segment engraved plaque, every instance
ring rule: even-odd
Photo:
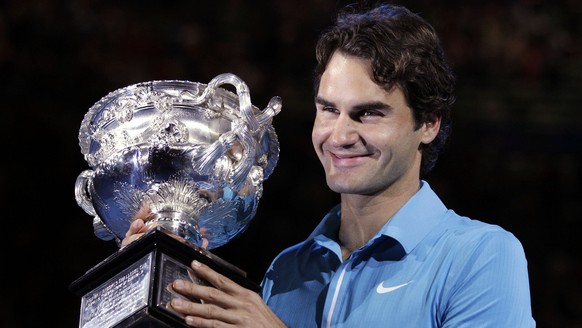
[[[81,309],[80,328],[93,328],[110,327],[114,326],[148,305],[148,297],[151,280],[150,278],[151,274],[153,252],[126,268],[117,274],[98,287],[83,296],[81,302]]]

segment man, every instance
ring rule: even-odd
[[[328,187],[341,194],[341,203],[331,210],[306,240],[285,250],[274,259],[262,282],[261,296],[245,289],[197,262],[191,265],[196,274],[212,283],[215,288],[178,281],[173,284],[175,291],[201,300],[202,304],[176,300],[170,304],[176,311],[186,314],[185,323],[197,327],[247,326],[258,327],[535,327],[531,312],[527,264],[522,246],[512,234],[499,227],[461,216],[446,207],[421,177],[432,169],[450,130],[450,113],[454,100],[454,77],[446,62],[434,29],[419,16],[402,7],[380,5],[365,12],[344,12],[338,16],[337,23],[322,34],[316,46],[315,93],[316,114],[312,134],[314,148],[324,168]],[[143,221],[135,220],[124,243],[130,242],[143,226]]]

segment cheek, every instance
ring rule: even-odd
[[[311,134],[313,146],[315,147],[316,151],[318,150],[325,139],[326,131],[325,133],[326,130],[319,120],[315,119],[312,130],[312,136]]]
[[[321,163],[322,164],[324,164],[324,154],[323,147],[324,139],[321,134],[321,130],[316,128],[315,126],[313,127],[311,137],[312,141],[312,145],[317,157]]]

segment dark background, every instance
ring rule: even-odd
[[[283,111],[273,120],[281,143],[281,158],[273,175],[266,182],[258,213],[245,234],[215,252],[246,271],[258,283],[272,258],[285,247],[304,239],[338,198],[326,186],[322,171],[312,149],[310,135],[313,110],[311,87],[314,42],[321,28],[331,22],[336,9],[350,2],[325,0],[235,1],[179,1],[24,0],[0,2],[0,124],[1,138],[0,195],[2,214],[0,293],[0,327],[77,327],[80,299],[68,290],[68,284],[116,250],[114,243],[101,241],[93,235],[91,218],[76,205],[73,189],[77,175],[88,167],[81,154],[76,136],[82,119],[90,106],[112,90],[139,82],[157,79],[182,79],[205,83],[220,73],[234,72],[250,86],[253,103],[263,109],[272,95],[283,97]],[[533,312],[539,327],[582,327],[581,213],[582,83],[581,6],[578,1],[427,1],[400,1],[435,25],[458,77],[458,100],[454,114],[455,125],[448,147],[428,180],[446,204],[460,214],[503,226],[522,240],[529,262]]]

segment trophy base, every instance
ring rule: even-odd
[[[191,280],[200,284],[209,284],[195,276],[190,268],[190,263],[195,259],[209,266],[244,287],[259,292],[260,286],[247,278],[245,272],[209,252],[194,244],[178,240],[176,236],[160,227],[152,230],[122,249],[108,257],[68,286],[71,291],[82,298],[81,303],[79,328],[97,327],[102,328],[110,327],[121,328],[130,327],[135,328],[188,327],[184,322],[182,316],[167,307],[168,302],[173,298],[184,296],[174,293],[169,285],[176,279]]]

